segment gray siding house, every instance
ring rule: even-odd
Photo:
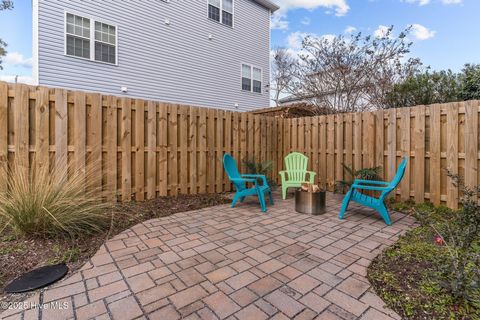
[[[38,85],[49,86],[176,103],[245,111],[269,106],[270,15],[279,8],[269,0],[101,0],[33,0],[33,45],[34,77]]]

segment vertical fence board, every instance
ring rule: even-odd
[[[199,172],[197,166],[197,132],[198,128],[197,123],[198,125],[197,116],[197,109],[191,106],[189,110],[189,140],[188,144],[190,149],[190,164],[189,162],[190,168],[190,194],[196,194],[198,190],[198,174]]]
[[[35,107],[35,137],[35,154],[36,167],[41,168],[48,167],[49,165],[49,120],[49,89],[44,87],[40,87],[37,91],[37,95]]]
[[[89,128],[88,137],[90,144],[91,152],[87,159],[88,160],[87,164],[88,170],[91,175],[91,180],[90,185],[94,190],[101,191],[102,189],[102,176],[101,172],[102,158],[102,98],[100,94],[92,94],[88,96],[90,97],[91,105],[88,120],[90,124]]]
[[[233,154],[232,149],[232,112],[228,111],[226,111],[224,117],[225,115],[225,123],[224,128],[225,132],[224,135],[224,139],[225,147],[220,156],[219,163],[220,161],[220,166],[222,167],[224,187],[224,191],[226,192],[230,192],[231,190],[231,184],[225,172],[224,172],[222,164],[223,164],[223,153]]]
[[[122,201],[127,202],[131,200],[132,192],[132,182],[131,178],[132,162],[132,140],[131,127],[132,123],[131,116],[131,100],[127,98],[121,98],[121,111],[122,115],[121,120],[121,137],[120,135],[122,150],[122,173],[121,171],[122,181],[121,189],[122,191]]]
[[[400,113],[401,117],[401,145],[402,157],[410,156],[410,124],[410,108],[403,108]],[[400,185],[401,198],[404,202],[410,198],[410,176],[411,158],[405,170],[405,173]]]
[[[360,113],[355,113],[354,116],[355,125],[354,126],[354,166],[355,170],[358,170],[362,168],[362,114]]]
[[[327,189],[327,178],[326,174],[327,170],[327,128],[326,117],[321,117],[320,120],[320,165],[319,178],[321,186],[323,189]]]
[[[168,196],[168,105],[161,103],[159,106],[158,135],[157,133],[157,143],[160,149],[159,154],[159,188],[160,186],[159,192],[160,196]]]
[[[370,168],[375,166],[375,144],[376,140],[375,135],[375,117],[374,113],[369,112],[364,114],[365,116],[364,127],[365,125],[365,131],[363,141],[367,142],[363,146],[364,158],[363,156],[364,167]]]
[[[106,173],[106,192],[107,198],[111,201],[116,200],[117,184],[117,157],[118,153],[117,140],[117,98],[113,96],[108,97],[108,102],[106,118],[106,128],[105,139],[107,150],[105,165]]]
[[[385,179],[384,156],[384,110],[380,110],[375,112],[375,167],[381,167],[382,169],[380,174],[383,179]]]
[[[435,205],[439,205],[441,202],[441,105],[437,104],[430,107],[430,144],[429,148],[430,158],[430,201]]]
[[[157,152],[156,150],[157,146],[157,128],[156,124],[157,108],[156,103],[149,101],[147,105],[147,143],[148,147],[147,160],[147,198],[152,199],[156,197],[156,180],[157,174],[156,170]]]
[[[396,153],[397,149],[396,144],[396,132],[397,122],[396,109],[389,109],[388,116],[387,139],[387,151],[388,157],[387,161],[388,167],[388,174],[387,176],[389,181],[393,180],[396,172]]]
[[[145,139],[144,134],[145,108],[145,102],[142,100],[136,100],[135,105],[135,190],[136,188],[135,197],[136,201],[143,201],[145,197],[145,174],[144,170],[145,156],[145,147],[144,143]]]
[[[168,131],[169,140],[168,145],[169,149],[168,166],[168,184],[170,188],[170,194],[175,196],[178,195],[178,189],[179,185],[178,176],[178,105],[170,104],[168,107],[169,116],[168,114]]]
[[[216,137],[215,154],[213,161],[216,166],[216,173],[215,192],[219,193],[223,192],[223,182],[224,172],[222,164],[223,149],[224,127],[223,123],[224,121],[224,111],[219,109],[216,112],[216,129],[215,133]]]
[[[478,185],[478,139],[478,103],[473,101],[465,103],[465,186],[472,188]]]
[[[55,89],[55,166],[56,170],[64,170],[67,168],[68,160],[68,112],[67,95],[67,91],[62,89]],[[116,136],[116,131],[113,131],[115,134]]]
[[[188,174],[188,139],[189,141],[188,132],[188,111],[187,107],[182,106],[179,110],[180,117],[179,120],[179,131],[180,139],[179,143],[180,151],[180,171],[179,169],[180,177],[180,192],[183,194],[187,194],[189,189]]]
[[[335,171],[335,115],[328,115],[327,118],[328,123],[327,128],[327,180],[326,184],[329,191],[333,191],[332,190],[334,183],[335,175],[334,177]]]
[[[319,117],[313,117],[312,120],[313,124],[312,133],[312,150],[313,154],[312,159],[313,165],[312,169],[314,172],[318,172],[320,164],[319,163],[319,137],[320,133],[319,128]],[[318,173],[315,177],[315,184],[319,184],[319,178]]]
[[[208,109],[207,136],[207,140],[209,153],[208,156],[208,189],[209,193],[215,193],[215,172],[216,168],[215,157],[215,109]]]
[[[336,135],[335,133],[336,139],[336,149],[335,172],[335,177],[334,181],[343,180],[344,172],[343,168],[344,158],[343,159],[344,153],[344,122],[343,118],[344,118],[343,114],[338,114],[336,117],[337,126]]]
[[[85,93],[79,92],[74,93],[74,109],[73,113],[74,121],[74,138],[73,136],[74,144],[74,167],[76,171],[81,173],[85,173],[86,161],[86,133],[87,129],[86,124],[86,97]]]
[[[353,165],[353,115],[351,113],[344,115],[345,121],[345,165],[352,169]]]
[[[200,148],[199,149],[200,152],[199,157],[199,178],[198,176],[199,184],[199,193],[206,193],[208,189],[207,188],[207,110],[201,109],[203,110],[199,110],[199,143]]]
[[[415,200],[418,204],[424,202],[425,196],[425,106],[414,107],[413,112],[415,117],[414,120],[414,136],[415,158],[414,175],[415,179],[414,192],[415,196]]]
[[[8,162],[8,85],[4,82],[0,82],[0,172],[6,169]],[[0,192],[7,191],[7,179],[0,179]]]
[[[458,120],[459,103],[454,103],[453,105],[449,105],[446,109],[447,115],[447,153],[446,168],[453,174],[458,174],[458,135],[459,131]],[[447,206],[454,208],[458,208],[458,188],[455,187],[451,178],[447,178]]]

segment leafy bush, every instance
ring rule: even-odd
[[[480,294],[480,206],[478,202],[478,196],[480,192],[480,186],[472,188],[466,187],[459,176],[448,172],[447,174],[452,180],[454,185],[459,188],[463,195],[460,200],[461,208],[457,210],[417,210],[417,217],[422,224],[431,228],[435,234],[435,242],[446,247],[448,255],[442,270],[447,280],[442,283],[442,286],[448,289],[455,298],[459,301],[465,300],[479,304]],[[437,215],[441,215],[439,219]]]
[[[342,164],[344,170],[351,179],[337,181],[335,184],[335,193],[343,193],[353,184],[354,180],[358,179],[365,180],[375,180],[379,181],[383,179],[381,179],[380,175],[382,168],[380,167],[365,168],[355,171],[343,163]]]
[[[273,169],[273,161],[270,160],[257,162],[254,156],[250,159],[244,159],[243,162],[246,168],[248,174],[253,174],[264,175],[267,177],[267,181],[270,187],[275,186],[276,186],[276,183],[269,176]]]
[[[2,179],[8,179],[8,190],[0,194],[0,221],[5,228],[0,229],[0,234],[8,229],[19,235],[49,237],[68,235],[74,237],[100,231],[109,226],[109,205],[101,200],[101,191],[94,188],[85,189],[86,182],[97,173],[95,169],[90,169],[86,173],[65,168],[59,168],[53,173],[49,172],[48,166],[37,166],[34,160],[31,170],[26,170],[15,161],[10,168],[3,168],[1,175]]]

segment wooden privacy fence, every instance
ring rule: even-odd
[[[409,156],[410,161],[397,193],[402,200],[411,199],[418,203],[428,200],[437,205],[443,203],[453,208],[458,207],[459,191],[446,176],[446,169],[463,177],[467,186],[475,186],[479,184],[480,178],[479,171],[479,113],[480,101],[464,102],[383,110],[351,114],[341,114],[325,116],[284,120],[285,140],[284,151],[296,150],[304,153],[311,158],[311,169],[318,173],[318,182],[328,190],[332,190],[336,180],[349,179],[344,170],[342,163],[357,170],[361,168],[381,166],[383,179],[392,180],[402,156]]]
[[[258,162],[273,158],[278,166],[275,171],[281,170],[282,146],[282,123],[272,118],[215,109],[193,107],[80,92],[0,82],[0,163],[13,162],[15,158],[24,167],[31,165],[35,154],[35,163],[48,163],[52,170],[67,163],[76,170],[86,170],[95,163],[101,163],[101,173],[87,184],[101,189],[109,200],[141,200],[168,195],[223,192],[232,190],[223,169],[222,158],[225,152],[231,153],[236,159],[255,158]],[[0,189],[6,189],[6,180],[3,176],[0,180]]]
[[[384,179],[392,178],[402,155],[411,156],[406,174],[397,193],[403,200],[412,199],[418,202],[429,200],[436,204],[445,203],[452,208],[458,205],[458,191],[446,177],[445,168],[464,176],[468,185],[477,185],[480,177],[478,172],[479,150],[478,127],[479,101],[376,111],[371,112],[290,119],[275,118],[208,108],[202,108],[89,93],[0,82],[0,166],[15,160],[27,169],[34,159],[41,164],[48,164],[52,170],[68,164],[77,170],[87,170],[96,163],[101,163],[101,172],[88,184],[102,189],[109,200],[143,200],[166,195],[225,192],[232,188],[223,170],[222,157],[225,152],[231,153],[237,160],[252,159],[258,161],[273,160],[275,166],[270,177],[278,182],[278,171],[283,170],[283,157],[292,151],[301,151],[310,157],[309,169],[317,172],[317,183],[332,191],[335,181],[346,178],[342,163],[357,169],[364,167],[382,166]],[[0,180],[0,190],[6,189],[7,181],[4,176]]]

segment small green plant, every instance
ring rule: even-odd
[[[269,176],[273,169],[273,161],[269,160],[265,161],[256,161],[255,157],[251,157],[253,158],[243,160],[243,163],[245,166],[248,174],[253,174],[264,175],[267,177],[267,181],[270,187],[272,187],[276,185],[275,181],[272,180]]]
[[[335,186],[335,190],[334,188],[335,193],[345,193],[348,189],[353,183],[355,179],[368,180],[373,180],[382,181],[380,175],[382,168],[380,167],[365,168],[361,169],[355,171],[350,167],[343,163],[342,165],[346,174],[350,178],[347,180],[342,180],[336,181]]]
[[[480,287],[480,206],[478,202],[478,196],[480,192],[480,186],[470,188],[465,186],[463,180],[457,175],[447,172],[447,174],[463,195],[460,200],[461,208],[457,210],[417,210],[417,217],[422,224],[431,228],[435,234],[434,242],[438,245],[445,246],[448,254],[447,262],[442,269],[447,280],[442,283],[458,301],[463,301],[478,302]],[[438,215],[443,215],[440,224]],[[434,218],[433,214],[437,214]]]
[[[79,248],[75,246],[64,251],[63,250],[60,246],[56,245],[52,248],[55,255],[49,259],[47,263],[51,265],[62,263],[72,263],[78,261],[78,260],[80,256],[81,252]]]
[[[57,168],[52,174],[47,166],[39,166],[34,159],[30,169],[21,166],[15,161],[9,168],[3,168],[0,177],[8,181],[7,191],[0,193],[0,221],[2,226],[0,234],[9,228],[15,235],[26,236],[37,236],[44,237],[67,236],[76,237],[95,232],[102,231],[110,225],[109,204],[102,201],[101,192],[93,188],[85,189],[86,183],[96,174],[95,165],[85,172],[63,168]]]

